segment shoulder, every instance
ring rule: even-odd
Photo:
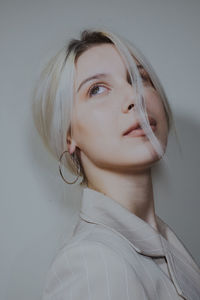
[[[135,282],[135,290],[140,288],[140,283],[136,273],[128,266],[122,257],[121,257],[110,248],[98,242],[84,240],[84,241],[67,246],[60,250],[54,259],[49,270],[43,294],[43,300],[52,299],[53,295],[58,299],[63,299],[63,294],[67,299],[71,297],[75,300],[82,299],[105,299],[126,299],[125,293],[129,293],[129,285],[133,286]]]

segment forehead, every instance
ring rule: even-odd
[[[94,73],[112,73],[117,74],[117,73],[122,75],[126,74],[126,68],[123,60],[119,52],[115,46],[111,44],[100,44],[102,45],[93,46],[80,55],[80,56],[77,61],[75,67],[75,81],[78,83],[87,77],[94,75]]]

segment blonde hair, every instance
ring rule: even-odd
[[[34,123],[43,141],[47,148],[54,157],[59,160],[60,156],[67,148],[67,133],[72,131],[71,125],[71,121],[73,105],[73,86],[75,66],[77,60],[80,55],[92,46],[108,43],[114,44],[123,58],[130,76],[131,83],[134,87],[136,92],[136,100],[135,107],[138,111],[138,115],[140,124],[158,155],[162,157],[164,153],[162,145],[154,134],[149,123],[145,105],[142,79],[134,58],[142,65],[147,72],[155,88],[158,92],[164,105],[169,131],[174,124],[174,130],[176,135],[175,126],[171,109],[165,93],[160,81],[150,64],[138,48],[129,41],[117,34],[107,30],[82,30],[80,40],[76,39],[72,39],[53,57],[50,60],[41,73],[39,78],[34,88],[33,95],[33,104],[32,108]],[[80,167],[80,171],[83,179],[80,185],[87,185],[87,180],[81,162],[79,153],[76,151],[65,160],[64,166],[68,168],[70,172],[77,175],[77,167]]]

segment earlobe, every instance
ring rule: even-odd
[[[71,155],[75,150],[76,148],[76,144],[74,140],[72,139],[70,138],[72,137],[67,137],[67,149]]]
[[[77,144],[75,140],[73,138],[71,130],[71,124],[68,130],[66,135],[67,149],[71,155],[72,154],[75,152]]]

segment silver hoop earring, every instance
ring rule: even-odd
[[[79,164],[78,167],[77,171],[78,175],[73,182],[70,182],[65,179],[62,173],[61,166],[61,161],[63,156],[66,152],[70,152],[67,150],[66,150],[60,155],[59,162],[59,171],[62,178],[67,184],[74,184],[78,179],[80,175],[80,168]],[[77,164],[76,162],[76,166],[77,168]]]

